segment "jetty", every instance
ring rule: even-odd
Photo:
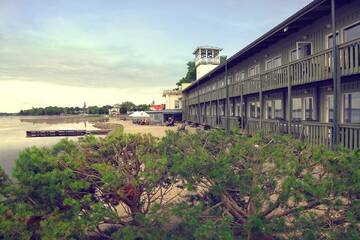
[[[105,135],[107,134],[112,130],[108,129],[103,129],[99,130],[51,130],[31,131],[26,131],[26,137],[50,137],[69,136],[80,136],[92,134],[95,135]]]

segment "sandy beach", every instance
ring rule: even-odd
[[[172,127],[163,126],[143,125],[133,124],[131,120],[126,120],[128,121],[121,120],[114,118],[110,118],[109,123],[114,123],[123,125],[125,133],[149,133],[156,137],[163,138],[161,137],[165,136],[166,131],[176,131],[180,125],[178,124]],[[196,132],[195,128],[192,128],[186,125],[186,129],[191,132]]]

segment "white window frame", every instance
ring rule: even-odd
[[[334,34],[330,33],[328,34],[326,34],[325,37],[325,49],[329,49],[328,38]],[[341,35],[339,31],[336,31],[336,33],[339,37],[339,43],[337,44],[341,44],[342,42]]]
[[[335,96],[331,93],[329,93],[325,95],[325,101],[326,99],[325,104],[325,121],[328,123],[330,123],[329,114],[329,109],[330,111],[329,104],[329,98],[330,96],[334,97]]]
[[[296,48],[292,48],[294,49],[289,50],[289,62],[292,62],[298,60],[296,59],[292,59],[292,52],[295,50],[296,53]]]
[[[345,43],[345,33],[344,35],[345,30],[354,26],[360,24],[360,20],[358,21],[356,21],[350,24],[345,26],[340,29],[341,31],[341,43]]]
[[[251,119],[259,119],[260,117],[260,115],[258,116],[256,109],[257,111],[257,107],[261,108],[260,103],[259,101],[249,101],[248,106],[248,118]],[[251,114],[251,104],[254,103],[255,105],[255,118],[252,117]],[[261,115],[261,109],[260,111],[259,115],[260,113]]]
[[[351,91],[347,91],[343,93],[342,94],[342,99],[341,97],[342,103],[342,109],[341,114],[342,112],[341,116],[342,115],[341,117],[342,123],[349,124],[345,122],[346,114],[346,105],[345,107],[346,101],[346,97],[344,97],[348,94],[360,93],[360,90],[359,89],[355,89]],[[348,123],[351,124],[359,124],[357,123]]]
[[[253,65],[249,67],[248,71],[248,75],[249,77],[253,77],[259,75],[260,73],[260,64],[255,64],[257,65]],[[254,67],[254,70],[255,74],[253,75],[250,74],[251,69],[253,69]],[[258,73],[255,72],[257,72],[256,69],[258,69]]]
[[[265,70],[268,70],[276,68],[281,66],[282,64],[282,56],[280,55],[273,57],[266,60],[265,63]],[[269,66],[267,66],[269,62],[272,62],[276,59],[279,58],[280,60],[280,66],[278,66],[274,67],[273,63],[272,65],[269,69],[268,67]]]
[[[246,78],[246,74],[245,71],[240,71],[239,74],[239,79],[240,81],[245,79]]]
[[[313,95],[309,96],[296,96],[291,99],[293,105],[293,99],[301,99],[301,121],[316,121],[316,116],[317,112],[316,107],[315,97]],[[306,120],[306,116],[305,101],[306,99],[310,99],[311,98],[312,100],[313,113],[312,111],[313,117],[312,115],[313,119],[311,120]]]
[[[296,48],[297,56],[297,60],[300,59],[299,56],[299,44],[306,43],[310,43],[311,47],[310,51],[311,50],[310,56],[311,55],[313,54],[313,43],[310,41],[299,41],[297,42],[296,43]]]

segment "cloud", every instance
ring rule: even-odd
[[[99,88],[69,86],[40,82],[29,82],[25,79],[21,81],[11,79],[1,83],[0,96],[4,99],[11,99],[11,101],[2,102],[0,106],[0,112],[17,112],[21,109],[27,109],[33,107],[58,106],[82,106],[84,100],[88,106],[95,105],[101,106],[102,105],[120,103],[124,101],[132,101],[137,104],[144,103],[150,104],[154,99],[158,103],[164,102],[162,95],[163,88],[171,88],[171,85],[158,87],[143,87],[111,88],[97,87]]]

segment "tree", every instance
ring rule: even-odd
[[[120,112],[121,114],[125,114],[130,111],[133,111],[136,106],[135,104],[129,101],[127,101],[120,104]]]
[[[178,81],[177,86],[179,86],[183,83],[190,83],[196,80],[196,71],[195,62],[193,61],[189,61],[187,64],[187,72],[185,76],[186,77],[184,77]]]
[[[121,128],[104,138],[87,136],[77,141],[63,140],[52,147],[32,147],[21,152],[14,168],[14,183],[0,168],[0,239],[180,239],[342,239],[359,239],[360,203],[360,152],[341,149],[337,152],[329,151],[322,147],[306,145],[287,136],[274,136],[261,133],[251,137],[240,135],[236,130],[229,134],[220,130],[191,132],[169,132],[161,139],[146,135],[125,134]]]
[[[181,86],[182,83],[190,83],[196,80],[196,70],[195,61],[189,61],[187,64],[187,72],[185,76],[186,77],[181,78],[176,84],[177,86]],[[220,56],[220,64],[222,64],[226,62],[227,56]]]
[[[140,104],[136,106],[134,110],[139,111],[148,111],[150,109],[148,104]]]
[[[86,238],[90,232],[101,238],[108,239],[114,233],[124,228],[133,226],[140,228],[145,224],[145,216],[161,210],[161,208],[152,209],[153,205],[162,206],[166,201],[164,196],[174,187],[166,171],[167,159],[163,157],[158,147],[159,141],[150,135],[125,135],[121,128],[102,140],[91,136],[83,138],[77,143],[70,140],[63,140],[50,148],[40,148],[34,147],[27,149],[21,153],[14,169],[14,176],[18,181],[13,184],[14,188],[9,193],[3,193],[4,185],[8,185],[7,179],[0,173],[0,195],[0,213],[0,240],[8,236],[14,239],[42,238],[47,239],[71,239]],[[18,230],[12,227],[19,225]]]
[[[220,64],[222,64],[226,62],[227,58],[227,56],[220,56]]]
[[[169,133],[164,140],[164,148],[172,166],[171,171],[184,181],[189,189],[199,193],[194,195],[195,200],[207,206],[198,218],[222,219],[225,214],[233,218],[233,231],[242,239],[358,239],[360,235],[359,229],[360,211],[359,195],[360,191],[360,161],[360,153],[351,151],[343,150],[337,153],[315,146],[307,146],[286,136],[269,136],[261,134],[251,138],[234,134],[228,135],[224,132],[215,131],[210,133],[184,134],[180,133]]]

